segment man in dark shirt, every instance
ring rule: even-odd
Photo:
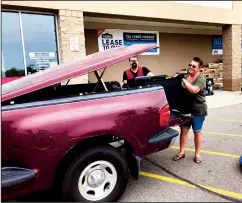
[[[153,74],[148,68],[139,66],[138,57],[134,56],[136,57],[133,57],[129,58],[130,67],[125,71],[124,71],[123,75],[123,79],[124,87],[126,87],[128,85],[130,87],[134,86],[134,80],[136,77],[145,76],[153,76]]]

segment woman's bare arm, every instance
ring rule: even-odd
[[[183,78],[182,80],[188,91],[193,94],[197,94],[200,90],[201,89],[197,86],[194,86],[185,79]]]

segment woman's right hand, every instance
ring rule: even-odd
[[[185,76],[185,74],[183,73],[180,73],[174,77],[180,80],[182,80]]]

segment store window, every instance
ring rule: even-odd
[[[22,47],[21,34],[19,17],[19,13],[9,12],[2,12],[2,77],[6,77],[23,76],[25,75],[25,69],[23,51]]]
[[[10,12],[2,11],[2,20],[3,24],[2,31],[2,54],[3,60],[2,77],[18,77],[25,76],[28,74],[32,74],[36,72],[44,69],[49,68],[58,64],[57,33],[56,35],[55,17],[54,15],[38,14],[34,13],[14,12]]]
[[[25,51],[27,70],[29,72],[35,72],[36,70],[43,69],[41,70],[48,68],[57,63],[57,48],[55,28],[55,21],[54,16],[45,15],[31,14],[24,13],[20,16],[22,17],[22,26],[24,38]]]

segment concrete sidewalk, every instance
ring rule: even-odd
[[[206,99],[208,107],[208,109],[212,109],[217,108],[229,106],[238,104],[242,104],[242,92],[240,91],[236,92],[232,92],[215,90],[214,93],[216,93],[212,96],[207,96]]]

